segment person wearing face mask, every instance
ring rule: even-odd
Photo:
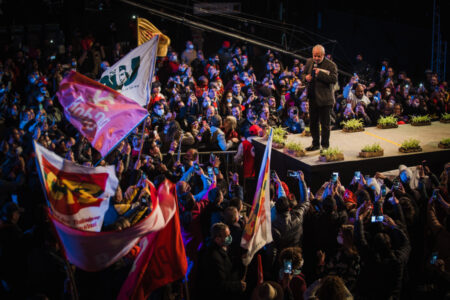
[[[200,281],[202,284],[203,299],[216,299],[221,300],[236,299],[240,299],[247,286],[246,282],[242,280],[242,275],[237,272],[237,266],[232,263],[229,254],[229,248],[232,243],[232,238],[229,227],[223,223],[216,223],[211,228],[210,234],[211,242],[208,246],[201,261],[201,271],[202,277]]]
[[[229,91],[225,93],[220,103],[220,111],[221,115],[226,116],[230,115],[232,114],[233,100],[232,92],[230,91]]]
[[[307,288],[305,279],[305,275],[302,273],[302,269],[304,262],[302,254],[302,249],[299,247],[287,247],[282,250],[278,258],[279,271],[278,274],[278,282],[283,285],[285,289],[285,293],[291,293],[293,297],[289,299],[303,299],[303,295]]]
[[[190,65],[193,60],[197,57],[197,52],[194,48],[194,46],[192,42],[191,41],[187,41],[186,44],[186,48],[183,52],[181,56],[181,58],[182,62],[188,65]]]
[[[337,252],[332,257],[326,257],[322,251],[319,257],[318,272],[322,278],[327,275],[339,275],[343,280],[348,290],[352,292],[355,290],[356,284],[360,271],[360,264],[361,260],[354,242],[353,235],[353,225],[342,225],[339,230],[336,239],[338,245]]]
[[[156,102],[153,107],[153,109],[151,115],[150,114],[151,120],[152,128],[155,128],[157,126],[162,130],[166,122],[164,117],[165,113],[164,106],[162,103],[158,102]]]

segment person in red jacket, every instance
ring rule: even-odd
[[[243,140],[241,144],[239,145],[238,150],[234,158],[236,164],[242,165],[243,169],[244,185],[244,189],[246,192],[244,198],[247,202],[251,202],[254,192],[256,188],[255,167],[255,150],[253,145],[251,142],[254,137],[258,137],[262,132],[262,129],[256,125],[252,125],[249,129],[249,137]]]

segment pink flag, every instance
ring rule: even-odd
[[[134,245],[138,242],[140,238],[152,232],[158,231],[164,228],[174,216],[177,208],[175,196],[169,193],[165,185],[161,185],[157,196],[152,197],[152,205],[153,209],[150,215],[133,226],[120,231],[102,232],[92,232],[82,231],[66,226],[50,215],[59,237],[64,247],[67,258],[74,265],[86,271],[98,271],[109,266],[127,254]],[[151,186],[151,195],[156,195],[155,187]]]
[[[78,129],[87,139],[95,149],[99,151],[103,158],[111,150],[132,130],[144,119],[148,116],[148,112],[134,101],[122,95],[118,92],[77,72],[72,71],[61,82],[57,95],[60,102],[64,109],[65,115],[72,125]]]

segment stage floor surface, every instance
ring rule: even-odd
[[[439,141],[445,138],[450,138],[450,124],[434,122],[428,126],[414,126],[407,124],[391,129],[381,129],[374,127],[368,127],[362,132],[347,133],[340,130],[331,131],[330,140],[330,146],[339,148],[344,153],[344,161],[324,162],[319,161],[319,150],[306,153],[304,157],[297,158],[283,153],[283,149],[272,149],[272,159],[271,168],[276,170],[282,180],[286,179],[287,170],[302,170],[308,182],[315,188],[330,176],[331,172],[338,171],[345,181],[351,180],[354,171],[359,170],[372,176],[376,172],[397,169],[400,163],[409,166],[420,164],[422,160],[427,160],[434,171],[438,172],[442,171],[443,165],[450,160],[450,149],[442,149],[438,147]],[[357,156],[363,147],[377,142],[384,150],[384,155],[380,157],[368,158],[361,158]],[[419,140],[423,152],[407,153],[399,152],[400,145],[405,140],[412,138]],[[265,147],[266,141],[261,138],[253,139],[256,151],[256,161],[258,167]],[[298,142],[307,148],[312,142],[312,137],[297,135],[288,135],[287,142]]]
[[[422,148],[422,153],[440,151],[447,152],[449,150],[438,148],[439,141],[445,138],[450,138],[450,124],[435,122],[428,126],[412,126],[408,124],[402,125],[397,128],[389,129],[380,129],[376,127],[367,127],[364,131],[351,133],[347,133],[340,130],[331,131],[330,140],[330,147],[338,147],[344,154],[345,160],[341,162],[370,160],[375,158],[362,158],[358,157],[359,152],[364,146],[378,143],[384,150],[384,157],[397,156],[405,156],[417,154],[418,153],[402,153],[398,150],[402,142],[407,139],[412,138],[419,140]],[[310,165],[325,165],[330,163],[319,161],[319,150],[306,153],[305,157],[297,158],[304,163]],[[289,134],[286,142],[292,142],[301,143],[305,148],[312,144],[312,137],[301,136],[300,134]],[[267,142],[260,139],[256,139],[264,144]],[[278,151],[283,151],[283,149],[272,149]],[[446,158],[450,161],[450,157]]]

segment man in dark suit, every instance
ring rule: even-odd
[[[313,140],[312,145],[306,148],[307,151],[312,151],[320,149],[320,145],[325,149],[329,147],[329,141],[331,124],[330,115],[335,101],[333,88],[337,80],[337,67],[335,63],[325,57],[325,48],[321,45],[315,45],[312,51],[312,58],[308,59],[305,65],[303,76],[303,80],[307,82],[307,95],[309,100],[310,114],[310,129]],[[321,142],[319,134],[319,122],[321,126]]]

